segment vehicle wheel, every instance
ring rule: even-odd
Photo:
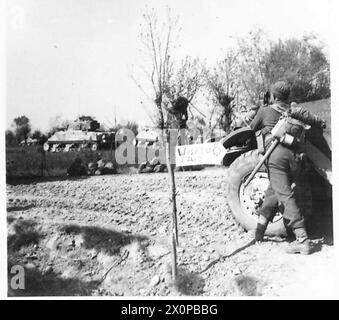
[[[72,144],[66,144],[64,149],[62,150],[65,152],[69,152],[71,150]]]
[[[228,169],[227,197],[229,206],[235,218],[245,230],[254,230],[257,224],[258,215],[257,213],[263,202],[266,190],[269,184],[268,175],[265,166],[263,165],[246,188],[244,188],[243,183],[263,156],[256,149],[243,154],[234,161]],[[303,184],[302,189],[303,187],[304,193],[296,192],[298,202],[305,217],[309,216],[312,209],[311,206],[312,201],[311,192],[311,186],[308,184]],[[286,235],[286,229],[284,225],[281,212],[278,212],[271,223],[269,223],[265,235]]]
[[[44,151],[47,151],[45,152],[49,151],[50,147],[50,146],[46,141],[43,146]]]
[[[54,144],[56,145],[53,145],[53,148],[55,152],[61,152],[63,149],[63,145],[58,144]]]

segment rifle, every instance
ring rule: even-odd
[[[264,163],[268,158],[277,146],[280,143],[284,145],[289,147],[293,145],[297,138],[288,133],[287,134],[287,129],[291,121],[296,124],[303,126],[306,131],[311,127],[308,125],[306,125],[300,121],[292,118],[286,113],[284,113],[271,132],[274,138],[269,148],[265,153],[263,157],[256,166],[251,173],[244,183],[244,188],[248,185],[255,175],[260,169]]]

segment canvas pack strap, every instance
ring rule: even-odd
[[[306,124],[303,122],[294,118],[290,117],[288,120],[289,123],[293,125],[297,125],[302,127],[306,130],[307,130],[311,128],[311,126]]]
[[[274,103],[276,104],[268,105],[279,113],[282,114],[288,111],[288,109],[282,107],[278,104]]]
[[[306,124],[305,123],[290,116],[289,117],[288,122],[291,124],[298,125],[302,127],[306,130],[310,129],[311,126]],[[269,106],[278,112],[282,115],[286,113],[289,110],[282,107],[278,104],[273,104]]]

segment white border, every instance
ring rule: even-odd
[[[153,300],[170,301],[174,299],[182,300],[193,299],[197,301],[221,300],[280,300],[291,299],[295,300],[300,299],[313,299],[313,296],[287,297],[246,297],[188,296],[174,297],[168,296],[146,297],[142,296],[134,297],[37,297],[23,297],[7,298],[7,261],[6,198],[5,169],[5,151],[4,134],[5,130],[6,82],[6,65],[5,61],[6,55],[5,39],[6,35],[5,28],[5,16],[6,8],[5,1],[0,1],[0,40],[4,45],[0,45],[0,95],[1,111],[3,116],[0,121],[1,125],[1,134],[2,140],[0,148],[1,160],[0,170],[1,178],[1,209],[0,234],[1,238],[0,245],[0,298],[13,300],[62,300],[66,299],[71,300],[121,300],[125,301],[142,300]],[[339,253],[336,245],[339,240],[339,221],[338,214],[339,210],[338,195],[338,170],[339,162],[338,145],[339,141],[335,139],[339,136],[337,120],[339,120],[339,85],[338,75],[339,65],[338,59],[339,54],[338,17],[338,0],[331,0],[329,3],[333,9],[332,14],[329,18],[331,22],[332,30],[330,45],[331,83],[331,99],[332,121],[332,141],[333,159],[332,163],[333,167],[333,214],[334,224],[333,224],[336,267],[339,267]],[[339,299],[339,290],[336,296],[330,296],[319,299]],[[336,272],[333,279],[339,285],[339,276]]]

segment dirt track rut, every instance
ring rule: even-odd
[[[227,207],[224,191],[226,169],[210,169],[201,171],[176,173],[179,217],[179,246],[178,250],[179,280],[177,287],[172,285],[170,274],[171,265],[170,252],[171,205],[169,199],[167,174],[128,174],[90,177],[81,179],[68,179],[7,184],[9,267],[14,264],[23,264],[27,273],[27,288],[24,292],[10,291],[9,294],[44,295],[125,295],[129,296],[152,295],[211,295],[216,296],[239,295],[281,295],[310,294],[314,295],[331,294],[332,287],[333,247],[323,244],[320,251],[310,256],[290,256],[284,253],[285,242],[275,239],[247,247],[251,238],[235,221]],[[104,280],[103,275],[110,270]]]

